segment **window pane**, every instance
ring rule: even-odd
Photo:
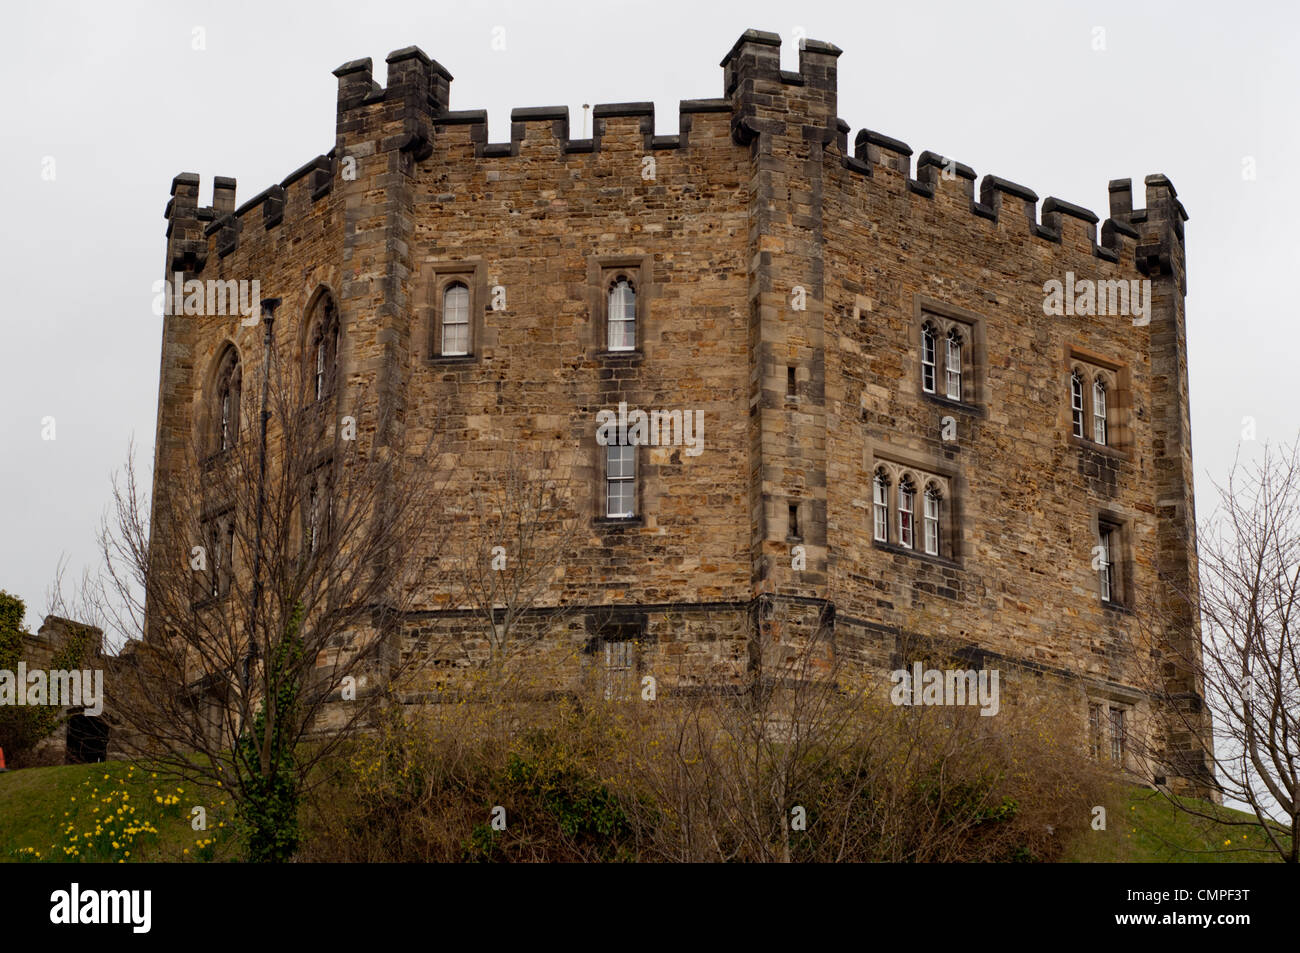
[[[630,350],[635,348],[635,320],[636,314],[635,293],[628,281],[620,280],[610,289],[608,308],[608,349],[613,350]]]
[[[1081,378],[1075,373],[1071,378],[1071,397],[1072,425],[1074,435],[1080,438],[1084,437],[1084,418],[1083,385]]]
[[[629,283],[624,279],[615,284],[611,291],[610,308],[610,320],[632,321],[635,317],[635,295]]]
[[[611,320],[609,327],[609,350],[630,350],[635,348],[635,325],[633,321]]]
[[[935,391],[936,360],[935,337],[932,328],[927,327],[922,330],[922,375],[923,390],[929,394]]]
[[[469,297],[467,287],[458,283],[447,288],[444,297],[444,321],[451,323],[466,323],[468,319]]]
[[[899,492],[899,543],[905,547],[912,548],[914,544],[914,526],[913,522],[914,490],[909,483],[900,483]]]
[[[1112,558],[1113,530],[1103,525],[1099,534],[1099,566],[1102,598],[1109,602],[1113,597],[1113,567]]]
[[[605,641],[606,687],[606,698],[612,700],[626,699],[631,696],[633,685],[633,643],[629,641]]]
[[[939,500],[936,494],[928,491],[925,498],[925,550],[928,554],[937,555],[939,546]]]
[[[442,323],[442,354],[450,356],[467,355],[469,351],[469,293],[467,287],[461,284],[453,284],[445,290],[443,300]]]
[[[633,515],[633,484],[628,481],[610,481],[607,485],[608,490],[607,499],[607,517],[625,517]]]
[[[609,445],[607,448],[608,475],[610,479],[625,478],[629,479],[634,476],[633,467],[633,459],[634,447],[629,446]]]
[[[1105,385],[1099,381],[1094,384],[1093,399],[1094,433],[1094,441],[1100,444],[1107,444],[1107,415],[1106,394]]]
[[[221,398],[220,441],[219,446],[221,450],[229,449],[230,445],[231,401],[231,396],[228,390],[222,393]]]
[[[442,354],[451,356],[468,354],[468,325],[463,324],[444,325],[443,336],[443,343]]]
[[[945,366],[947,387],[946,391],[948,399],[957,400],[962,400],[962,392],[961,371],[962,367],[961,346],[960,342],[954,337],[949,337],[947,344],[947,357]]]

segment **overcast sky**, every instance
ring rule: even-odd
[[[1276,289],[1300,268],[1297,96],[1300,79],[1300,17],[1295,4],[1128,3],[728,3],[316,2],[299,5],[223,1],[218,3],[27,3],[6,8],[0,75],[6,100],[0,125],[0,250],[6,299],[0,314],[0,460],[0,586],[27,600],[29,625],[38,626],[57,561],[66,553],[74,575],[95,558],[94,533],[132,437],[145,473],[152,463],[162,320],[151,312],[153,282],[164,273],[164,210],[174,174],[201,174],[200,204],[210,204],[213,175],[236,176],[241,203],[333,145],[336,81],[330,71],[347,60],[371,56],[380,83],[389,51],[415,44],[453,73],[451,109],[488,109],[491,141],[508,140],[510,108],[568,104],[574,137],[582,135],[582,103],[654,100],[658,134],[676,134],[679,99],[722,96],[721,58],[746,27],[782,34],[784,66],[797,68],[797,32],[841,46],[838,112],[855,130],[866,127],[1025,185],[1107,216],[1107,180],[1130,176],[1137,185],[1149,173],[1167,173],[1188,210],[1188,327],[1195,463],[1201,516],[1232,461],[1246,416],[1255,418],[1257,441],[1289,441],[1299,429],[1293,300]],[[41,439],[46,417],[55,417],[55,440]]]

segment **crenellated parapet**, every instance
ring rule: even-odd
[[[1147,208],[1133,210],[1130,180],[1111,181],[1111,215],[1104,221],[1086,208],[1049,195],[1041,204],[1034,190],[989,173],[980,182],[971,166],[928,150],[915,159],[907,143],[869,129],[860,130],[850,143],[850,125],[836,115],[838,46],[813,40],[801,42],[799,71],[781,69],[779,35],[753,29],[745,32],[722,59],[723,97],[680,101],[677,135],[656,135],[652,102],[595,104],[590,137],[573,139],[567,106],[512,109],[509,141],[489,142],[486,110],[450,110],[451,73],[415,46],[389,53],[387,87],[373,80],[371,58],[353,60],[332,71],[337,79],[336,146],[236,207],[234,179],[217,178],[212,207],[197,205],[197,175],[177,176],[167,214],[170,261],[199,271],[210,258],[231,255],[250,225],[268,230],[284,224],[286,208],[305,208],[329,195],[337,180],[377,154],[399,155],[407,171],[432,156],[440,143],[468,142],[476,159],[553,156],[557,161],[603,153],[690,151],[692,125],[704,114],[728,114],[734,140],[745,146],[788,116],[797,116],[805,135],[813,135],[845,171],[873,180],[872,188],[898,187],[924,198],[934,198],[940,189],[955,189],[974,217],[997,223],[1023,222],[1030,236],[1060,244],[1064,228],[1082,227],[1098,259],[1115,262],[1130,254],[1144,273],[1170,273],[1181,254],[1182,225],[1187,216],[1168,179],[1160,175],[1147,176]],[[295,202],[298,190],[306,194],[307,203]],[[260,209],[260,221],[248,218]]]
[[[1059,245],[1066,219],[1080,222],[1093,246],[1094,257],[1117,263],[1123,255],[1132,255],[1146,274],[1152,268],[1169,269],[1169,258],[1182,243],[1182,223],[1188,216],[1172,193],[1173,187],[1163,175],[1147,176],[1149,208],[1133,212],[1130,180],[1111,181],[1111,216],[1103,222],[1092,210],[1050,195],[1041,202],[1041,222],[1037,211],[1039,197],[1034,190],[991,173],[985,175],[976,189],[977,174],[971,167],[952,158],[926,150],[916,159],[916,178],[911,177],[912,149],[907,143],[868,129],[858,131],[851,155],[848,151],[849,124],[840,118],[837,123],[841,167],[861,176],[895,181],[898,187],[925,198],[933,198],[940,187],[953,188],[962,195],[972,215],[992,222],[1023,221],[1028,234]],[[1136,226],[1150,221],[1170,224],[1168,241],[1157,226],[1140,233]],[[876,170],[887,170],[888,175],[876,176]]]

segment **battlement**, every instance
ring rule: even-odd
[[[781,37],[768,31],[746,30],[722,59],[722,97],[681,100],[676,135],[655,135],[654,104],[647,102],[595,104],[590,137],[572,139],[568,106],[513,108],[508,142],[489,142],[486,110],[450,110],[451,72],[414,45],[389,53],[387,86],[375,82],[371,58],[353,60],[332,71],[337,80],[336,146],[238,206],[234,179],[217,177],[211,206],[198,206],[198,177],[190,172],[176,177],[166,212],[171,267],[200,271],[212,252],[219,258],[234,252],[259,207],[264,231],[284,224],[286,208],[306,208],[330,195],[341,172],[383,153],[398,153],[410,167],[429,158],[439,146],[469,148],[474,158],[553,157],[558,161],[605,152],[653,154],[690,150],[692,129],[708,114],[726,115],[736,144],[745,145],[774,130],[775,115],[801,116],[807,129],[819,129],[826,150],[843,170],[871,181],[876,188],[901,188],[928,200],[951,188],[975,217],[1005,228],[1022,220],[1030,236],[1060,245],[1066,229],[1081,229],[1097,258],[1113,262],[1131,253],[1141,268],[1168,272],[1181,251],[1186,214],[1169,179],[1160,174],[1146,176],[1147,208],[1133,209],[1130,180],[1110,182],[1110,215],[1104,222],[1090,210],[1051,195],[1042,201],[1040,220],[1036,191],[992,174],[985,174],[976,190],[977,175],[969,165],[926,150],[913,162],[913,150],[904,142],[864,127],[849,146],[850,125],[835,114],[837,46],[816,40],[801,41],[798,72],[780,68]]]
[[[849,124],[838,119],[837,136],[843,169],[871,178],[878,167],[889,172],[885,177],[915,194],[932,199],[943,182],[965,196],[972,214],[998,224],[1007,210],[1014,216],[1022,215],[1030,235],[1058,244],[1062,241],[1063,217],[1082,222],[1097,258],[1118,262],[1126,238],[1135,245],[1143,236],[1136,226],[1148,222],[1167,222],[1179,245],[1183,239],[1183,224],[1188,217],[1167,177],[1160,174],[1147,176],[1147,209],[1133,210],[1130,179],[1110,181],[1110,216],[1102,225],[1099,243],[1095,227],[1101,220],[1092,210],[1050,195],[1042,202],[1042,220],[1035,214],[1039,196],[1032,189],[990,173],[985,175],[975,191],[976,172],[969,165],[930,151],[923,151],[916,161],[916,178],[911,177],[912,148],[906,143],[865,128],[857,133],[852,154],[848,153]]]

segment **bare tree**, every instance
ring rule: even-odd
[[[155,486],[151,508],[131,460],[115,483],[113,502],[101,532],[103,570],[92,590],[100,615],[132,640],[109,683],[108,706],[129,725],[139,753],[177,773],[229,793],[242,817],[252,859],[287,860],[297,848],[297,809],[303,793],[320,779],[314,769],[346,738],[368,723],[391,683],[416,661],[401,654],[398,643],[405,614],[436,571],[441,539],[435,528],[440,491],[432,439],[423,446],[404,446],[392,408],[361,387],[346,396],[311,379],[302,359],[279,360],[268,332],[259,387],[243,387],[237,421],[223,404],[219,420],[201,422],[186,458],[169,471],[181,477]]]
[[[758,658],[735,692],[665,692],[654,705],[628,706],[638,728],[621,733],[634,748],[622,782],[649,795],[625,800],[651,858],[668,861],[932,861],[1004,860],[1016,856],[1051,856],[1067,833],[1083,828],[1088,805],[1097,803],[1098,772],[1080,756],[1064,721],[1027,700],[988,719],[971,707],[911,707],[894,704],[885,673],[832,645],[833,629],[817,608],[761,598],[751,618],[722,624],[725,635],[757,638]],[[900,657],[969,669],[957,645],[942,638],[899,639]],[[671,671],[659,671],[666,683],[683,681]],[[601,768],[617,778],[617,765]]]
[[[1300,441],[1278,452],[1266,444],[1258,461],[1246,465],[1238,455],[1225,485],[1217,485],[1218,509],[1199,531],[1199,594],[1186,598],[1203,622],[1204,640],[1185,638],[1172,643],[1190,646],[1163,664],[1185,666],[1201,686],[1213,720],[1203,718],[1177,693],[1167,692],[1160,707],[1165,734],[1191,737],[1193,750],[1205,752],[1222,796],[1249,806],[1257,821],[1235,818],[1196,801],[1172,799],[1180,810],[1225,826],[1263,828],[1262,843],[1240,840],[1230,850],[1279,855],[1285,862],[1300,862],[1300,666],[1300,450]]]
[[[505,664],[563,627],[563,622],[575,613],[572,602],[563,598],[563,567],[577,544],[579,527],[574,492],[568,467],[548,468],[550,454],[530,459],[513,450],[506,451],[501,466],[475,476],[464,488],[463,503],[451,514],[454,522],[447,532],[457,540],[452,548],[458,605],[469,608],[488,646],[489,671],[501,675]]]

